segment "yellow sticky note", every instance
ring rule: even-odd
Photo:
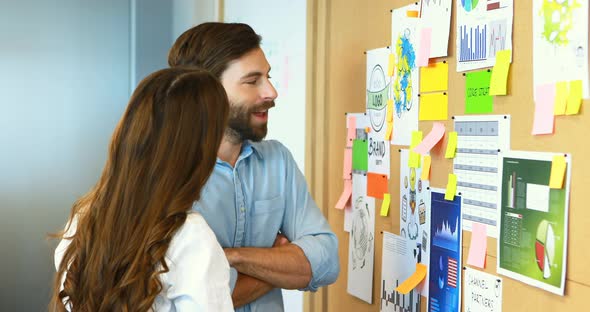
[[[410,153],[408,161],[408,166],[411,168],[420,168],[420,154],[412,151],[413,149],[421,143],[423,136],[422,131],[413,131],[412,134],[410,149]]]
[[[501,50],[496,53],[496,61],[492,71],[490,86],[489,95],[506,95],[506,89],[511,57],[511,50]]]
[[[455,131],[447,133],[449,134],[449,138],[448,138],[446,150],[445,154],[445,158],[449,158],[451,159],[455,157],[455,154],[457,146],[457,142],[458,136],[456,131]]]
[[[443,199],[452,201],[454,198],[456,192],[457,186],[457,178],[455,174],[449,174],[448,176],[448,180],[446,188],[445,197],[446,198]]]
[[[419,284],[425,278],[427,270],[427,268],[424,264],[418,263],[417,262],[415,272],[407,279],[395,289],[398,292],[402,294],[407,294]]]
[[[582,100],[582,81],[580,80],[570,81],[569,90],[569,95],[567,99],[566,115],[571,115],[578,114]]]
[[[448,120],[448,97],[446,92],[435,92],[437,93],[420,94],[419,115],[419,120],[421,121],[428,120],[426,121],[439,120]]]
[[[408,10],[407,12],[406,10],[407,17],[410,17],[415,18],[419,17],[419,11],[413,10]]]
[[[388,122],[387,125],[386,133],[385,138],[387,140],[391,140],[391,137],[393,129],[393,122]]]
[[[393,76],[395,61],[395,56],[392,52],[391,54],[389,54],[388,72],[388,76],[391,77]]]
[[[549,184],[550,188],[555,189],[559,189],[563,188],[563,183],[565,175],[566,165],[566,161],[564,155],[557,155],[553,157],[552,162],[550,180]]]
[[[421,176],[421,180],[429,180],[431,163],[431,156],[429,155],[425,155],[423,158],[423,163]]]
[[[384,193],[383,195],[383,199],[380,214],[382,216],[387,216],[389,211],[391,198],[389,193]]]
[[[448,90],[448,80],[449,76],[448,69],[448,63],[438,62],[436,63],[431,63],[427,66],[423,67],[420,67],[420,92],[444,91]]]
[[[393,100],[391,99],[389,99],[387,103],[386,113],[387,115],[387,122],[393,122]]]
[[[556,93],[554,105],[554,115],[565,115],[566,109],[566,105],[568,97],[568,89],[567,82],[563,81],[561,82],[556,83]]]

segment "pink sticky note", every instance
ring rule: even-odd
[[[427,136],[423,139],[421,143],[413,149],[413,151],[422,155],[426,155],[441,139],[444,135],[445,131],[445,124],[437,122],[433,124],[432,129]]]
[[[421,31],[420,39],[420,43],[417,60],[417,66],[421,67],[424,66],[428,66],[428,61],[430,56],[431,44],[431,39],[432,29],[430,28],[423,28]]]
[[[467,263],[470,265],[478,267],[484,269],[485,267],[487,247],[487,230],[486,225],[478,222],[472,222],[472,233],[469,253]]]
[[[353,140],[356,138],[356,116],[348,116],[347,121],[348,132],[347,135],[347,140],[346,147],[352,147]]]
[[[343,179],[348,180],[352,178],[352,148],[345,148],[344,153],[343,174]]]
[[[555,84],[545,84],[536,86],[535,91],[535,110],[533,127],[532,132],[533,135],[546,134],[552,134],[554,127],[554,104],[556,93]]]
[[[352,180],[350,179],[348,180],[344,180],[344,189],[335,207],[338,209],[343,209],[349,200],[352,194]]]

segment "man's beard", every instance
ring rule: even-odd
[[[270,108],[275,106],[274,101],[266,102],[253,108],[248,108],[243,105],[230,104],[230,115],[228,121],[228,126],[225,132],[226,137],[230,138],[235,143],[243,142],[245,140],[250,140],[254,142],[259,142],[267,135],[267,123],[255,126],[250,124],[250,119],[253,112],[264,110],[268,110]]]

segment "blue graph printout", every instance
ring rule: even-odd
[[[431,233],[432,239],[430,245],[430,266],[428,311],[433,312],[449,312],[460,311],[461,281],[461,207],[462,203],[461,196],[455,196],[453,201],[448,201],[444,199],[445,195],[443,190],[431,188]]]

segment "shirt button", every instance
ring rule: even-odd
[[[245,208],[243,207],[244,206],[240,207],[241,212],[244,213],[245,212]]]

